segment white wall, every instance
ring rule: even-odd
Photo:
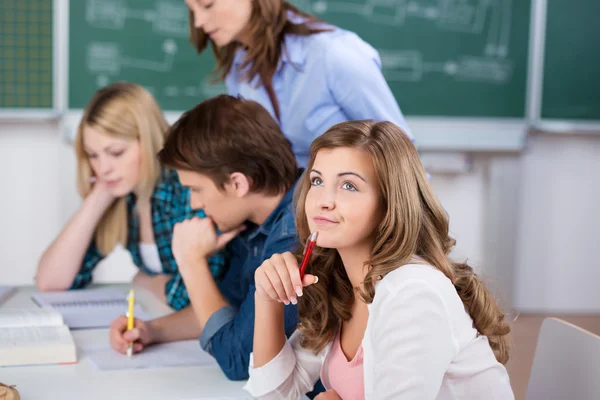
[[[0,284],[28,284],[33,282],[34,267],[41,252],[56,233],[58,224],[59,193],[57,189],[58,179],[58,132],[56,123],[10,123],[2,121],[0,127]]]
[[[500,285],[503,304],[514,304],[519,310],[600,311],[600,292],[597,288],[600,277],[600,215],[596,210],[600,197],[600,135],[587,137],[548,135],[533,135],[523,157],[499,155],[475,155],[472,172],[458,175],[432,175],[432,182],[451,219],[451,231],[458,244],[452,255],[456,258],[467,258],[477,271],[490,281],[505,281]],[[74,184],[75,165],[72,147],[64,144],[55,123],[12,123],[0,122],[0,247],[0,284],[32,284],[38,257],[58,232],[79,203]],[[134,271],[126,252],[119,252],[98,268],[98,279],[104,281],[120,281],[129,279]],[[502,174],[509,177],[509,182],[499,186],[495,183]],[[507,228],[506,220],[514,221],[514,232]],[[516,263],[513,257],[512,242],[517,247]],[[514,288],[507,288],[505,280],[513,280]]]
[[[530,136],[529,147],[522,159],[522,177],[519,206],[520,222],[518,232],[518,245],[516,267],[516,306],[523,311],[550,310],[560,312],[600,312],[600,135],[572,136],[549,134],[535,134]]]
[[[475,157],[472,171],[464,174],[432,174],[431,181],[439,198],[450,217],[450,232],[452,237],[457,240],[457,244],[452,253],[453,258],[461,261],[466,259],[476,270],[483,273],[485,271],[483,249],[484,213],[485,179],[486,161],[485,157]]]

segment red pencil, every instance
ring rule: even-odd
[[[318,232],[316,231],[310,235],[307,244],[305,248],[302,262],[300,266],[300,275],[301,281],[305,275],[305,271],[307,266],[318,236]]]

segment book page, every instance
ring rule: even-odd
[[[20,347],[45,346],[57,344],[73,344],[72,338],[67,326],[63,325],[58,327],[42,326],[38,326],[3,328],[0,329],[0,348],[13,348]]]
[[[159,344],[147,347],[142,352],[134,354],[131,358],[110,348],[83,351],[89,357],[93,364],[100,370],[114,370],[137,369],[184,366],[218,366],[214,358],[200,347],[199,341],[195,340],[189,340]]]
[[[63,325],[63,320],[60,314],[51,308],[42,308],[38,309],[4,309],[0,310],[0,328],[19,327],[58,326]]]
[[[120,290],[115,288],[100,288],[96,289],[73,290],[61,292],[52,292],[36,293],[32,297],[35,302],[42,306],[52,307],[63,316],[64,323],[73,329],[78,328],[97,328],[108,327],[112,321],[121,315],[125,315],[127,310],[127,305],[126,294]],[[144,311],[140,304],[136,304],[134,311],[135,318],[146,320],[151,318],[149,314]]]
[[[0,366],[35,365],[65,363],[73,363],[77,361],[76,346],[68,328],[65,324],[60,326],[37,326],[4,328],[0,328]]]

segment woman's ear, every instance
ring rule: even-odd
[[[225,185],[226,190],[230,193],[240,198],[246,196],[250,191],[250,187],[251,183],[249,178],[245,175],[239,172],[235,172],[230,175],[229,180]]]

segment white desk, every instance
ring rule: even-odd
[[[233,382],[228,380],[218,367],[181,367],[115,371],[100,371],[78,350],[78,363],[69,365],[8,367],[0,367],[0,382],[10,385],[16,385],[23,400],[62,400],[66,399],[105,400],[132,400],[136,399],[153,400],[176,400],[199,399],[203,397],[228,397],[251,398],[242,388],[244,382]],[[103,343],[108,343],[108,329],[72,330],[75,342],[78,346]],[[148,292],[138,288],[135,295],[147,312],[156,317],[173,312],[170,308],[160,302]],[[30,308],[38,306],[30,299],[35,288],[21,288],[14,296],[0,307],[5,308]],[[124,284],[115,286],[125,288]]]

